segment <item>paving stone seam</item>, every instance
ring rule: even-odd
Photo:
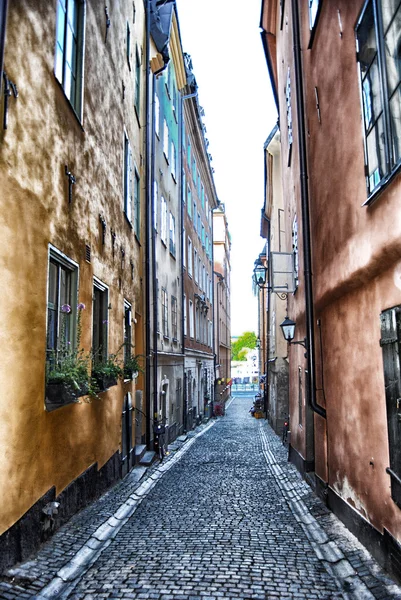
[[[136,510],[143,500],[155,486],[164,474],[168,472],[184,455],[196,441],[200,437],[206,433],[216,422],[211,420],[202,430],[198,432],[187,441],[183,445],[173,456],[169,457],[167,461],[161,463],[138,487],[107,521],[100,525],[75,555],[62,567],[48,584],[36,595],[32,596],[32,600],[55,600],[59,598],[67,598],[70,592],[86,572],[96,561],[100,555],[109,545]]]
[[[343,594],[345,599],[364,600],[374,600],[374,597],[335,542],[329,539],[325,531],[311,514],[306,506],[273,455],[262,423],[260,423],[259,430],[262,446],[262,450],[267,464],[274,476],[278,486],[295,518],[299,523],[310,542],[317,557],[324,565],[327,571],[332,575]],[[348,589],[350,592],[344,591]]]

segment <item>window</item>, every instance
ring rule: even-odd
[[[47,342],[46,346],[47,354],[47,360],[50,360],[57,350],[62,350],[61,344],[75,345],[76,334],[75,327],[76,320],[77,300],[78,270],[77,265],[62,255],[51,249],[49,257],[48,290],[47,317]]]
[[[157,94],[155,94],[154,105],[155,117],[154,115],[155,121],[155,132],[159,139],[160,139],[160,103]]]
[[[177,340],[178,336],[178,329],[177,308],[177,298],[173,296],[171,298],[171,307],[172,329],[172,336],[174,340]]]
[[[92,350],[94,363],[100,362],[107,358],[108,321],[108,291],[106,286],[99,281],[95,279],[93,289],[93,302],[92,325]]]
[[[154,201],[153,210],[153,219],[154,223],[153,224],[156,231],[158,230],[157,220],[158,210],[158,185],[157,181],[154,181],[154,194],[153,203]]]
[[[138,173],[135,168],[134,181],[134,226],[135,234],[138,240],[140,240],[140,178]]]
[[[56,30],[55,71],[55,76],[62,86],[64,91],[76,114],[81,120],[82,114],[82,93],[84,42],[85,4],[84,0],[58,0],[57,5]]]
[[[201,217],[200,213],[198,213],[197,218],[197,230],[198,236],[201,240]]]
[[[309,17],[310,29],[312,30],[314,27],[316,23],[318,15],[321,2],[321,0],[308,0],[309,10]]]
[[[162,288],[161,293],[162,318],[162,330],[163,336],[168,337],[168,299],[167,292],[165,288]]]
[[[187,199],[186,198],[187,190],[186,181],[186,177],[184,169],[182,169],[182,181],[183,199],[183,203],[185,204]]]
[[[401,508],[401,417],[400,419],[401,407],[400,403],[401,391],[400,357],[401,329],[401,306],[396,307],[385,311],[381,314],[381,337],[380,344],[382,349],[384,376],[384,384],[386,400],[388,433],[390,464],[386,471],[390,475],[391,483],[391,494],[395,503]]]
[[[295,288],[297,288],[299,284],[299,264],[298,241],[298,229],[297,218],[295,214],[292,229],[292,248],[293,252],[294,270],[294,274]]]
[[[171,173],[174,179],[175,181],[176,179],[176,166],[177,159],[176,148],[173,140],[171,140],[171,152],[170,156],[171,160]]]
[[[163,149],[164,155],[168,163],[169,157],[169,131],[166,119],[164,119],[163,122]]]
[[[292,117],[291,94],[291,78],[290,67],[288,67],[287,74],[287,80],[285,92],[286,92],[287,122],[287,129],[288,151],[288,165],[290,165],[291,157],[292,144],[293,140]]]
[[[204,225],[201,225],[201,235],[202,247],[205,248],[205,230]]]
[[[183,258],[182,256],[183,263],[183,267],[186,268],[186,236],[185,229],[183,229]]]
[[[186,296],[184,293],[183,300],[183,309],[184,313],[183,318],[184,336],[188,335],[187,334],[187,305]]]
[[[136,48],[136,52],[135,75],[135,108],[138,118],[140,115],[140,103],[141,81],[141,65],[140,56],[138,48]]]
[[[189,300],[189,321],[190,337],[193,338],[194,338],[194,317],[193,304],[192,300]]]
[[[196,231],[196,226],[197,222],[196,220],[197,210],[197,206],[195,200],[193,203],[193,220],[195,229]]]
[[[166,201],[162,195],[161,200],[161,239],[163,243],[167,246],[167,205]]]
[[[195,320],[196,340],[199,341],[200,341],[200,314],[199,307],[200,306],[196,305],[195,310]]]
[[[188,136],[187,151],[187,160],[189,171],[191,168],[191,145],[189,137]]]
[[[198,197],[202,196],[201,195],[201,179],[199,171],[197,171],[197,189]]]
[[[369,200],[373,193],[386,183],[401,163],[401,18],[401,6],[399,2],[382,2],[382,0],[368,0],[356,27],[357,43],[357,53],[360,71],[365,150],[365,174]]]
[[[192,242],[190,238],[188,238],[188,273],[192,278],[193,270],[193,266],[192,247]]]
[[[187,205],[188,215],[191,219],[192,215],[192,202],[191,189],[188,183],[187,190]]]
[[[126,216],[130,223],[132,222],[132,166],[132,153],[130,143],[126,134],[124,134],[124,212]]]
[[[194,249],[194,279],[197,284],[198,282],[198,257],[197,259],[198,254],[196,249]]]
[[[124,300],[124,365],[128,359],[131,355],[132,351],[132,311],[131,306],[128,302]]]
[[[197,165],[195,157],[193,157],[192,168],[192,175],[195,186],[196,186],[197,180]]]
[[[170,214],[169,225],[169,249],[171,254],[175,257],[176,255],[176,251],[175,230],[175,219],[171,212]]]
[[[128,63],[129,69],[131,70],[130,60],[131,54],[131,36],[129,24],[127,21],[126,30],[126,55]]]

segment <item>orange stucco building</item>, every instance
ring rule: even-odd
[[[47,388],[46,371],[63,342],[86,353],[101,352],[103,358],[119,352],[122,359],[124,343],[137,354],[143,354],[143,303],[142,274],[144,233],[141,215],[144,192],[143,153],[145,116],[143,92],[145,37],[144,4],[125,3],[108,8],[93,1],[37,2],[10,3],[7,18],[3,2],[1,24],[6,25],[0,135],[0,227],[1,232],[0,309],[1,318],[0,417],[1,458],[0,465],[0,562],[2,567],[27,557],[44,536],[48,527],[43,509],[56,499],[60,505],[54,519],[58,526],[133,466],[135,440],[142,442],[145,425],[136,428],[132,407],[142,408],[143,377],[126,377],[90,399],[82,388],[72,402],[51,403]],[[11,91],[4,103],[4,90]],[[80,313],[80,332],[76,321]]]
[[[401,540],[401,429],[399,413],[400,369],[399,361],[401,288],[400,151],[400,30],[401,6],[379,0],[352,2],[315,1],[311,2],[265,0],[262,4],[262,37],[280,118],[283,193],[288,227],[287,247],[292,247],[298,288],[288,299],[288,315],[297,325],[295,340],[306,338],[307,358],[301,345],[289,346],[290,409],[291,429],[290,457],[329,505],[387,568],[400,576]]]

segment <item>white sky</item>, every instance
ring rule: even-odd
[[[206,136],[210,143],[208,150],[213,158],[214,176],[218,197],[225,205],[229,228],[232,238],[231,265],[231,335],[241,335],[244,331],[257,331],[257,302],[252,293],[252,274],[254,261],[265,245],[260,235],[260,214],[264,200],[264,181],[263,146],[277,119],[259,28],[261,5],[261,0],[176,0],[183,48],[192,57],[193,69],[199,89],[199,100],[205,111]]]

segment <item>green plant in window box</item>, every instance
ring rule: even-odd
[[[130,353],[124,357],[124,379],[133,379],[137,377],[140,372],[143,372],[143,369],[140,364],[140,360],[141,356]]]
[[[100,351],[94,356],[91,379],[91,384],[95,393],[95,394],[104,391],[113,386],[117,385],[118,379],[123,377],[124,371],[119,359],[116,354],[112,354],[107,357],[102,357]]]
[[[77,307],[78,312],[77,323],[77,344],[75,349],[70,342],[66,340],[66,328],[67,320],[70,318],[71,308],[67,303],[61,307],[61,323],[60,340],[57,349],[51,351],[48,355],[46,365],[46,395],[45,402],[47,411],[51,411],[74,402],[79,402],[79,398],[87,394],[90,388],[89,367],[89,358],[79,346],[81,334],[81,312],[85,309],[85,305],[81,303]]]

